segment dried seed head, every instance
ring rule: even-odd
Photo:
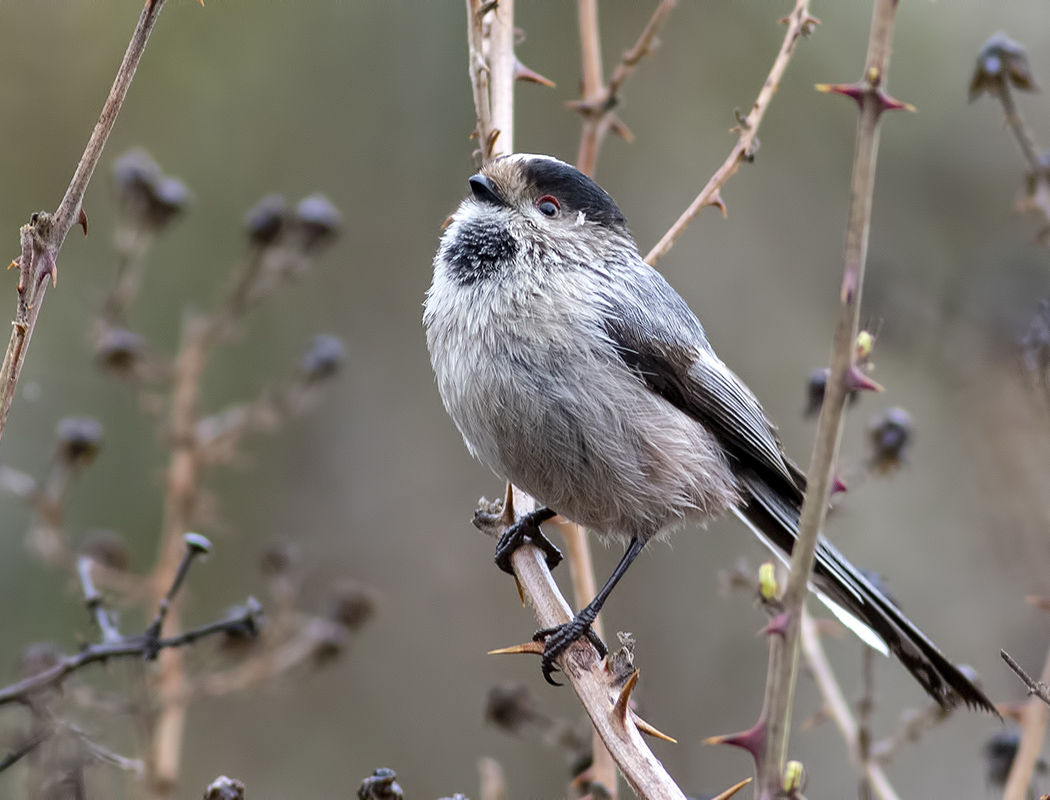
[[[120,197],[120,211],[129,223],[147,230],[158,231],[165,227],[187,207],[192,196],[186,185],[177,179],[164,176],[158,164],[143,149],[134,149],[117,160],[114,166],[114,173]]]
[[[297,222],[302,238],[302,247],[305,252],[313,252],[331,243],[337,234],[342,223],[342,215],[324,195],[316,194],[303,199],[298,205],[296,211]]]
[[[23,679],[33,677],[55,667],[64,656],[58,645],[50,642],[40,642],[28,645],[23,651],[20,664],[20,672]]]
[[[380,768],[374,771],[373,775],[365,779],[360,786],[357,795],[358,800],[404,800],[403,791],[396,781],[396,774],[392,769]]]
[[[134,377],[143,359],[145,350],[145,340],[140,336],[126,329],[114,327],[107,330],[99,340],[96,350],[96,357],[100,368],[104,371],[123,378]]]
[[[996,96],[1004,91],[1009,83],[1021,91],[1037,91],[1037,86],[1031,71],[1028,55],[1024,47],[1001,32],[992,35],[984,44],[979,52],[969,91],[969,98],[971,102],[985,92]]]
[[[543,712],[528,687],[520,684],[507,683],[493,686],[488,693],[485,709],[485,720],[508,733],[515,735],[521,735],[538,726],[543,726],[548,718]]]
[[[204,796],[204,800],[244,800],[245,796],[245,787],[243,783],[238,780],[232,779],[225,776],[221,776],[208,787]]]
[[[870,450],[870,465],[876,472],[886,473],[900,468],[906,459],[913,435],[913,424],[909,413],[902,408],[892,407],[874,416],[869,422],[868,429]]]
[[[97,563],[111,570],[122,572],[129,570],[131,558],[126,540],[119,534],[113,531],[100,529],[88,532],[84,537],[79,549],[81,554],[90,558]]]
[[[988,785],[1001,791],[1005,786],[1020,744],[1020,732],[1014,728],[999,730],[988,739],[983,748],[986,765]],[[1039,773],[1047,773],[1048,766],[1046,761],[1041,756],[1036,764],[1035,771]]]
[[[327,603],[326,617],[330,620],[339,623],[349,631],[357,631],[376,615],[378,603],[374,591],[360,582],[348,579],[341,582],[334,587]]]
[[[266,575],[274,577],[292,573],[297,567],[300,560],[300,553],[297,544],[285,541],[277,541],[272,543],[263,554],[260,563],[261,570]]]
[[[316,383],[332,377],[337,373],[345,358],[345,348],[341,340],[331,335],[321,334],[314,338],[310,347],[300,360],[300,371],[306,383]]]
[[[261,607],[251,598],[247,604],[229,607],[224,615],[226,620],[238,620],[239,624],[229,624],[223,630],[222,647],[228,654],[237,655],[243,655],[257,641],[263,621]]]
[[[164,177],[161,168],[144,149],[135,148],[114,161],[114,176],[119,193],[121,205],[129,204],[135,207],[140,207],[149,203],[156,186]]]
[[[290,216],[290,210],[287,202],[284,197],[278,194],[271,194],[264,197],[251,209],[247,213],[245,219],[245,225],[249,238],[252,243],[262,247],[270,246],[279,240],[286,229]]]
[[[830,368],[816,368],[810,373],[806,386],[806,404],[804,410],[804,416],[809,417],[817,416],[820,412],[823,404],[827,382],[830,375]],[[858,391],[851,391],[848,397],[848,402],[851,406],[858,400]]]
[[[56,432],[58,442],[56,452],[56,460],[74,469],[82,469],[90,465],[97,455],[102,443],[102,426],[96,419],[88,417],[68,417],[59,421]]]

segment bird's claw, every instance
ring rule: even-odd
[[[503,533],[498,542],[495,554],[495,564],[504,572],[513,575],[514,571],[511,562],[513,552],[526,543],[532,543],[544,553],[548,569],[553,570],[563,559],[561,552],[541,531],[540,524],[554,516],[554,512],[543,508],[523,516]]]
[[[562,625],[541,629],[534,634],[533,641],[544,641],[545,649],[541,659],[541,671],[546,682],[554,686],[562,685],[551,678],[554,672],[560,671],[555,662],[575,641],[585,638],[594,646],[600,658],[604,658],[608,653],[607,647],[591,626],[593,619],[581,613]]]

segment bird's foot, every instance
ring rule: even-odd
[[[513,552],[526,543],[532,543],[544,553],[548,568],[552,570],[562,561],[563,557],[560,551],[541,531],[540,524],[555,516],[555,512],[545,507],[524,515],[504,532],[497,544],[495,555],[495,563],[502,571],[514,575],[511,559]]]
[[[576,641],[585,637],[596,649],[601,659],[609,653],[607,647],[591,626],[597,614],[586,608],[569,621],[561,625],[537,631],[533,637],[533,641],[545,641],[545,648],[541,661],[541,667],[544,679],[550,684],[556,686],[562,685],[552,679],[552,673],[558,670],[555,661],[562,654]]]

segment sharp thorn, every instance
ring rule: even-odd
[[[766,739],[766,722],[761,718],[758,723],[750,729],[737,733],[710,737],[701,742],[706,745],[724,744],[740,748],[749,752],[757,763],[764,755]]]
[[[522,606],[525,607],[526,605],[526,601],[523,587],[516,573],[514,576],[515,583]]]
[[[767,626],[762,629],[758,634],[786,636],[790,620],[789,612],[785,611],[774,616],[770,621]]]
[[[536,655],[543,655],[545,648],[545,643],[532,641],[522,644],[494,650],[488,651],[487,655],[529,654]]]
[[[831,488],[831,495],[848,492],[848,486],[838,475],[834,476]]]
[[[631,694],[637,683],[640,671],[635,669],[622,688],[613,708],[612,717],[614,723],[618,725],[625,726],[629,709],[629,699]]]
[[[635,137],[626,124],[618,117],[611,113],[609,113],[609,121],[610,129],[628,143],[634,143]]]
[[[713,800],[728,800],[736,794],[741,789],[752,781],[752,778],[746,778],[713,798]]]
[[[641,718],[632,712],[632,720],[639,731],[644,734],[674,744],[679,743],[676,739],[663,733]]]
[[[545,86],[549,88],[553,88],[557,85],[553,81],[523,65],[519,60],[515,59],[514,72],[514,80],[519,81],[534,83]]]
[[[15,268],[19,267],[20,263],[20,259],[14,259],[16,260],[12,260],[7,269]]]
[[[88,218],[86,213],[82,207],[79,211],[78,218],[78,223],[82,228],[85,236],[89,235],[88,234]]]
[[[870,378],[866,373],[854,365],[851,365],[847,373],[846,380],[846,384],[847,392],[863,391],[884,392],[884,387]]]
[[[727,207],[719,192],[716,192],[706,205],[719,208],[724,219],[727,218]]]
[[[58,272],[57,265],[53,265],[50,271],[53,282],[53,287],[57,287],[57,276]]]

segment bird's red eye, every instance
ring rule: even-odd
[[[553,217],[557,215],[560,209],[560,205],[557,199],[551,195],[545,195],[536,200],[536,206],[541,213],[548,217]]]

